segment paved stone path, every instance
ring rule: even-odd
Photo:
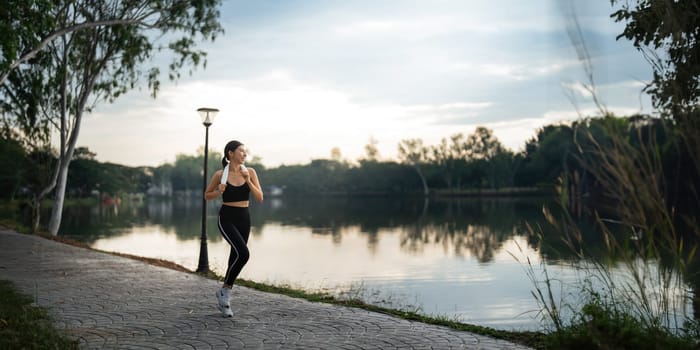
[[[80,248],[38,237],[0,229],[0,279],[11,280],[25,293],[34,297],[37,304],[48,308],[61,329],[79,340],[83,349],[489,349],[528,349],[523,346],[484,336],[406,320],[360,309],[307,301],[238,286],[234,287],[232,300],[233,318],[223,318],[216,307],[214,294],[220,283],[194,274],[150,265],[140,261]]]

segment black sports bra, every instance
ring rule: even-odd
[[[222,195],[223,202],[232,202],[247,201],[249,200],[250,188],[247,182],[239,186],[235,186],[227,182],[225,190]]]

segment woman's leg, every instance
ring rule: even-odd
[[[247,246],[247,242],[250,230],[250,221],[247,209],[243,208],[236,208],[241,210],[235,210],[231,221],[222,219],[220,215],[219,220],[219,229],[225,239],[231,247],[228,262],[228,267],[226,273],[224,282],[226,287],[231,287],[245,265],[248,261],[250,256]]]
[[[219,217],[218,227],[223,237],[229,244],[231,248],[223,287],[216,292],[218,307],[225,317],[233,317],[230,305],[231,288],[242,269],[249,259],[249,252],[247,246],[247,242],[250,230],[250,220],[247,208],[235,208],[222,206]]]

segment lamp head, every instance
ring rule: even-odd
[[[208,127],[212,124],[214,119],[219,111],[218,109],[213,108],[209,108],[204,107],[202,108],[197,109],[197,110],[200,115],[203,124],[207,127]]]

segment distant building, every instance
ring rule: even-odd
[[[169,182],[165,182],[151,186],[147,191],[148,196],[165,196],[169,197],[173,195],[173,191],[172,184]]]
[[[274,185],[270,185],[267,189],[268,189],[268,195],[271,196],[276,197],[274,196],[279,196],[283,195],[284,188],[281,186]]]

